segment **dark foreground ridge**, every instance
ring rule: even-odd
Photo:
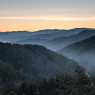
[[[94,95],[95,93],[94,89],[94,85],[91,80],[87,75],[85,72],[85,70],[75,62],[74,61],[67,58],[49,50],[42,46],[34,45],[22,45],[5,43],[0,43],[0,95]]]

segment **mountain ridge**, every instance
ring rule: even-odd
[[[72,44],[67,47],[66,47],[59,51],[59,52],[64,54],[66,56],[74,60],[78,61],[81,65],[87,69],[89,73],[91,73],[92,76],[95,76],[94,74],[95,70],[94,69],[95,65],[94,67],[95,57],[95,43],[94,45],[95,41],[95,36],[93,36],[89,38],[76,43]]]
[[[78,67],[78,64],[75,64],[77,63],[65,57],[55,53],[41,46],[35,45],[36,46],[28,45],[20,45],[16,44],[12,45],[7,43],[7,44],[0,43],[0,60],[6,63],[8,63],[14,67],[12,68],[15,68],[16,69],[18,73],[17,72],[18,76],[21,72],[21,76],[26,76],[26,80],[28,77],[28,79],[30,78],[31,80],[31,75],[34,76],[38,76],[36,77],[42,78],[46,77],[47,78],[56,76],[56,74],[69,73],[67,74],[73,75],[71,74],[76,75],[77,73],[75,72],[76,68],[80,68],[80,69],[82,68]],[[10,53],[10,57],[9,55]]]

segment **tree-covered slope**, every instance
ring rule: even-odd
[[[33,45],[35,46],[29,45],[19,45],[15,44],[13,45],[9,44],[5,44],[1,43],[0,46],[0,60],[6,63],[6,64],[10,64],[15,69],[17,74],[17,78],[20,78],[20,77],[25,78],[31,79],[36,77],[41,78],[45,78],[54,77],[58,74],[69,73],[67,74],[73,75],[77,75],[75,71],[76,71],[76,69],[82,70],[81,69],[81,67],[75,62],[65,57],[60,55],[45,48],[41,46]],[[18,76],[19,74],[19,77]]]
[[[70,58],[77,61],[79,63],[87,69],[89,73],[94,75],[95,76],[94,72],[95,74],[95,68],[94,70],[95,66],[95,36],[93,36],[89,38],[76,43],[72,44],[67,47],[64,48],[59,51],[62,55],[63,54],[69,58]]]
[[[75,62],[63,56],[49,50],[44,47],[36,45],[22,45],[5,43],[0,43],[0,94],[3,95],[75,95],[84,95],[84,94],[88,95],[92,95],[94,92],[92,82],[88,77],[84,69]],[[89,89],[89,93],[88,91]]]

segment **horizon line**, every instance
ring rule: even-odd
[[[54,28],[50,29],[52,28],[41,29],[32,31],[33,30],[29,31],[31,30],[19,30],[13,31],[15,30],[11,31],[0,31],[1,33],[4,32],[36,32],[48,30],[60,30],[58,31],[62,30],[67,31],[77,29],[88,29],[95,30],[95,28],[92,28],[88,27],[90,28],[82,27],[78,27],[74,28],[64,29]]]

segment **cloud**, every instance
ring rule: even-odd
[[[0,17],[0,20],[38,20],[51,21],[91,21],[95,20],[95,19],[94,15],[93,17],[70,17],[56,16],[19,16],[15,17],[17,16],[13,16],[11,17]]]

